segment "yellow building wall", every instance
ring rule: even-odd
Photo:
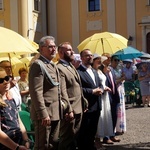
[[[115,0],[115,16],[116,14],[115,18],[116,28],[116,33],[117,33],[125,37],[127,37],[127,9],[126,0],[120,0],[122,1],[118,0]]]
[[[102,32],[109,31],[107,30],[108,28],[107,15],[107,1],[105,0],[101,0],[101,5],[102,5],[101,9],[102,9],[100,17],[101,17],[102,21]]]
[[[72,43],[72,25],[71,10],[71,1],[69,0],[57,0],[57,13],[56,11],[57,15],[57,39],[58,43],[56,44],[59,44],[63,42],[67,41],[71,43]]]
[[[79,22],[80,34],[79,38],[80,36],[80,41],[81,41],[90,36],[94,34],[94,33],[98,33],[104,31],[108,30],[107,29],[107,2],[106,0],[102,0],[101,5],[101,11],[89,12],[88,11],[88,1],[86,0],[81,0],[83,1],[79,1],[79,17],[80,15]],[[92,30],[88,31],[87,28],[87,22],[90,21],[95,21],[97,20],[101,20],[102,22],[102,30]]]
[[[147,6],[147,0],[136,0],[136,26],[137,24],[136,29],[136,34],[137,48],[140,50],[142,50],[142,27],[141,25],[137,25],[142,22],[142,18],[145,16],[150,16],[150,6]]]
[[[9,28],[10,28],[10,0],[5,0],[3,1],[4,5],[3,3],[4,9],[5,10],[1,10],[0,13],[0,20],[4,21],[4,27]]]
[[[101,0],[101,11],[92,12],[88,12],[88,0],[78,0],[79,28],[79,42],[83,41],[86,38],[94,34],[95,33],[107,31],[108,27],[107,12],[108,1],[106,0]],[[56,20],[57,20],[56,26],[57,34],[57,44],[60,44],[61,42],[68,41],[72,43],[72,35],[72,9],[71,5],[72,1],[70,0],[56,0],[56,12],[57,16]],[[142,50],[142,26],[138,24],[141,23],[144,16],[150,16],[150,6],[146,6],[148,1],[146,0],[134,0],[135,2],[135,37],[133,37],[136,42],[136,47],[141,50]],[[115,4],[115,28],[116,33],[120,34],[127,38],[128,38],[127,16],[127,0],[114,0]],[[10,9],[14,9],[10,7],[10,0],[4,0],[4,10],[0,11],[0,20],[4,20],[4,27],[10,28],[11,29]],[[88,30],[87,27],[88,22],[92,21],[96,21],[98,20],[102,22],[102,29],[100,30]],[[41,20],[42,15],[40,14],[44,13],[41,11],[38,15],[33,12],[32,17],[33,15],[33,23],[39,21],[42,25],[42,18]],[[43,34],[42,29],[41,32],[36,32],[35,34],[33,33],[35,36],[36,41],[40,41],[39,40]],[[19,32],[20,32],[21,24],[17,22],[16,21],[16,25],[18,23]],[[15,14],[18,15],[18,20],[20,20],[19,18],[19,14]],[[53,18],[50,18],[51,21],[53,21]],[[26,0],[26,3],[30,1]],[[19,1],[21,0],[16,0]]]

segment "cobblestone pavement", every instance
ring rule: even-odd
[[[131,105],[127,105],[126,109],[127,127],[127,132],[120,136],[118,137],[122,140],[120,141],[122,142],[116,143],[110,146],[108,145],[104,145],[104,148],[107,150],[145,150],[149,149],[150,150],[150,107],[138,107],[134,106],[134,107],[130,104]]]

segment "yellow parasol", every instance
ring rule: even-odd
[[[22,55],[32,53],[37,53],[37,49],[34,47],[33,47],[31,43],[19,34],[9,29],[2,27],[0,27],[0,57],[8,57],[6,56],[12,57],[18,55]]]
[[[93,54],[95,53],[100,54],[104,53],[108,53],[112,54],[119,50],[127,47],[127,44],[128,40],[122,36],[118,34],[114,33],[107,32],[103,32],[101,33],[97,33],[89,37],[80,43],[77,48],[78,48],[79,52],[80,52],[85,49],[90,49]]]

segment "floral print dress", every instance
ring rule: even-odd
[[[8,105],[5,107],[0,106],[0,120],[1,130],[7,134],[13,141],[19,144],[22,142],[22,134],[19,126],[18,115],[18,111],[15,103],[13,99],[9,100],[5,100],[5,103]],[[7,148],[1,144],[0,145],[0,150],[8,149],[7,150],[9,149]]]

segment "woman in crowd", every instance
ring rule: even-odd
[[[26,104],[28,107],[29,102],[30,104],[31,99],[29,95],[29,91],[28,78],[27,80],[28,74],[28,70],[25,68],[20,68],[18,72],[19,72],[20,79],[18,80],[18,84],[20,91],[21,96],[22,98],[22,102]]]
[[[108,93],[108,92],[112,90],[111,89],[105,85],[106,80],[106,76],[103,73],[99,68],[101,65],[101,61],[105,60],[106,58],[107,60],[107,57],[98,55],[96,54],[95,53],[93,59],[93,63],[92,67],[96,70],[97,70],[99,77],[103,86],[105,93],[104,91],[104,95],[103,93],[101,97],[102,102],[102,106],[101,115],[100,115],[98,124],[97,129],[96,139],[95,143],[96,141],[96,147],[101,146],[100,143],[100,138],[105,138],[106,136],[111,137],[109,136],[113,136],[113,129],[112,120],[110,104]],[[107,139],[107,144],[113,144],[113,142],[109,139],[108,141]]]
[[[138,79],[140,84],[140,88],[142,97],[143,106],[145,106],[146,102],[149,108],[150,106],[150,68],[148,64],[149,63],[144,62],[146,63],[142,63],[140,66],[141,69],[139,69],[138,74]]]
[[[9,91],[10,87],[10,77],[8,76],[3,68],[0,68],[0,144],[0,149],[3,150],[8,150],[8,148],[12,149],[13,150],[27,150],[28,147],[29,149],[29,142],[27,134],[24,126],[18,114],[18,111],[14,100],[12,97],[12,93]],[[21,145],[24,141],[25,145],[26,146]]]
[[[111,66],[113,69],[115,76],[115,81],[117,85],[117,89],[119,94],[120,100],[120,102],[117,107],[117,117],[116,130],[116,134],[123,134],[126,130],[126,120],[125,105],[125,95],[124,86],[125,76],[122,72],[122,67],[121,62],[119,65],[119,61],[120,62],[118,57],[116,56],[112,56],[111,59]]]

